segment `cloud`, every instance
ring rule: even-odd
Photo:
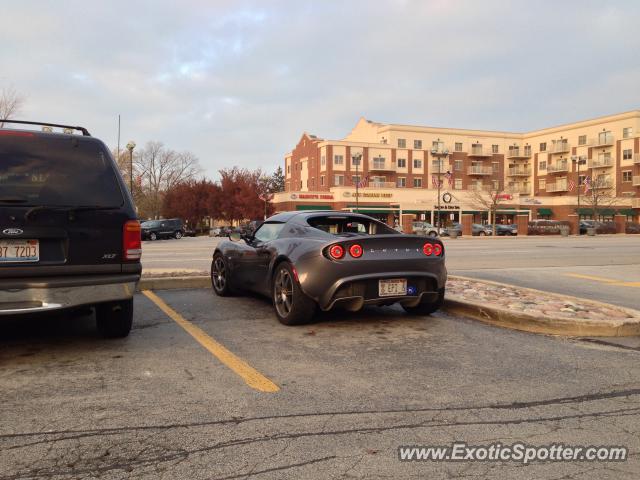
[[[82,124],[108,143],[115,146],[118,113],[122,115],[123,140],[160,140],[174,148],[194,151],[211,177],[220,168],[233,165],[274,169],[305,130],[326,138],[344,138],[361,115],[383,122],[523,131],[633,108],[640,106],[639,73],[634,57],[640,44],[635,28],[640,18],[640,6],[637,2],[547,1],[376,1],[325,2],[255,1],[130,1],[114,0],[108,3],[71,1],[64,4],[32,1],[13,2],[3,8],[3,31],[0,39],[1,83],[10,83],[28,96],[23,117]]]

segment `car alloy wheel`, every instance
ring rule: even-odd
[[[157,236],[156,233],[151,233],[150,236],[150,240],[153,241],[157,240]]]
[[[181,239],[182,237],[182,233],[180,232],[176,232],[175,235],[175,239]]]
[[[215,290],[219,293],[224,291],[226,284],[226,268],[222,257],[218,256],[213,263],[211,275],[212,277],[212,282]]]
[[[275,280],[274,297],[274,301],[275,307],[280,317],[286,318],[290,314],[293,304],[293,280],[288,270],[284,268],[281,268],[278,273]]]
[[[437,237],[437,232],[433,231],[431,231],[429,235],[431,237],[435,237],[433,238]]]
[[[479,231],[479,236],[485,236],[485,232],[481,231],[480,233]]]

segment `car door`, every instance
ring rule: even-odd
[[[280,222],[269,222],[261,225],[251,237],[245,239],[246,246],[242,247],[237,261],[236,270],[236,277],[243,287],[260,292],[267,292],[269,283],[268,272],[271,258],[276,251],[272,241],[276,240],[284,224]]]

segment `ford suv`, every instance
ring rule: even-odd
[[[141,273],[141,231],[132,199],[109,151],[103,142],[90,136],[85,128],[20,121],[3,121],[10,124],[45,125],[44,131],[0,128],[0,317],[61,310],[89,306],[95,307],[98,330],[106,337],[123,337],[128,335],[132,325],[134,292]],[[63,133],[53,133],[53,127],[63,129]]]

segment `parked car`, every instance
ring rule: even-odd
[[[493,232],[489,225],[473,224],[472,225],[472,236],[488,236],[493,234]]]
[[[419,235],[429,236],[434,237],[438,237],[438,232],[436,227],[431,224],[427,222],[420,221],[412,222],[412,233]]]
[[[496,236],[512,236],[517,235],[517,225],[511,224],[496,224]],[[485,225],[491,232],[493,235],[493,225]]]
[[[97,327],[104,337],[126,337],[130,332],[133,315],[133,293],[141,273],[141,228],[127,187],[107,146],[83,128],[32,122],[4,121],[6,125],[23,124],[63,128],[65,132],[79,131],[83,135],[3,128],[0,134],[0,317],[49,312],[90,306],[95,308]]]
[[[234,229],[234,227],[228,226],[218,226],[220,227],[215,227],[210,230],[210,236],[219,237],[227,237]]]
[[[626,222],[625,233],[630,234],[640,234],[640,223],[630,222]]]
[[[462,236],[462,226],[461,224],[457,222],[453,222],[451,226],[445,227],[441,227],[440,230],[440,235],[443,236],[450,236],[450,231],[452,230],[456,230],[458,236]]]
[[[185,225],[184,227],[183,236],[186,237],[196,237],[197,231],[196,229],[189,226],[190,225]]]
[[[149,240],[154,241],[158,239],[163,239],[172,238],[179,239],[184,236],[184,227],[181,219],[173,218],[175,219],[153,220],[142,222],[142,238],[145,240]]]
[[[615,223],[611,222],[602,222],[594,220],[586,219],[588,220],[581,220],[579,223],[579,230],[580,234],[586,234],[588,228],[595,228],[597,234],[612,234],[616,233]]]
[[[218,245],[213,254],[211,277],[213,290],[220,296],[227,296],[242,290],[254,291],[272,298],[278,320],[285,325],[297,325],[311,320],[317,308],[326,311],[340,306],[354,312],[366,305],[388,305],[399,303],[407,313],[419,315],[431,314],[443,304],[447,275],[444,259],[444,246],[438,238],[425,238],[399,233],[383,223],[365,215],[340,211],[316,211],[312,212],[287,212],[276,214],[265,221],[252,236],[248,237],[235,233]]]

